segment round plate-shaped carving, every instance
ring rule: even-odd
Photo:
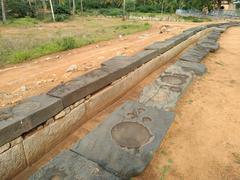
[[[163,82],[170,84],[176,85],[180,85],[184,83],[184,82],[183,78],[176,76],[168,75],[166,75],[161,78]]]
[[[122,147],[124,147],[130,149],[138,148],[145,144],[150,140],[151,136],[151,135],[148,129],[141,124],[136,122],[121,122],[113,127],[111,132],[112,136],[116,143]]]

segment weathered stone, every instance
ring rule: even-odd
[[[76,103],[73,104],[74,108],[75,108],[81,104],[84,103],[85,99],[81,99],[81,100],[76,102]]]
[[[145,105],[131,101],[126,103],[109,116],[110,117],[76,144],[75,144],[71,150],[90,160],[95,162],[108,171],[122,178],[129,178],[137,175],[142,172],[152,159],[153,154],[159,146],[174,118],[174,113],[168,112],[154,108],[143,106]]]
[[[71,105],[89,95],[94,93],[99,90],[105,87],[115,80],[113,76],[110,76],[110,73],[101,69],[96,69],[75,79],[64,84],[60,85],[48,92],[49,95],[56,97],[61,98],[64,108],[65,108]]]
[[[4,152],[10,148],[10,143],[6,143],[5,145],[0,146],[0,154]]]
[[[205,65],[203,64],[192,62],[190,62],[178,60],[176,63],[176,65],[177,65],[183,68],[183,70],[189,71],[193,71],[196,75],[202,75],[206,73],[207,71],[207,69]]]
[[[29,164],[31,164],[35,162],[39,159],[45,154],[53,147],[59,142],[71,133],[82,124],[86,121],[85,112],[85,105],[81,104],[64,117],[52,123],[40,130],[27,137],[23,140],[23,143],[27,160]]]
[[[198,45],[195,45],[195,46],[189,49],[184,53],[183,54],[180,58],[180,60],[192,62],[196,62],[198,63],[202,61],[207,54],[208,56],[209,51],[206,49]]]
[[[27,167],[27,165],[23,147],[22,143],[20,143],[4,152],[1,154],[0,155],[0,175],[1,179],[10,179]]]
[[[207,28],[207,26],[197,26],[199,27],[194,27],[186,30],[182,32],[186,33],[184,32],[190,32],[194,34],[195,34]]]
[[[155,50],[145,50],[138,53],[131,57],[122,56],[118,56],[111,59],[103,63],[102,64],[102,69],[110,73],[114,80],[120,79],[121,77],[125,76],[131,72],[138,68],[144,64],[157,57],[158,55],[157,51]]]
[[[166,39],[168,40],[156,42],[149,46],[144,49],[149,50],[157,50],[157,51],[159,55],[164,53],[166,52],[178,44],[175,40],[171,39]]]
[[[55,120],[57,120],[64,117],[66,114],[66,112],[64,110],[62,111],[58,114],[55,116],[54,117]]]
[[[220,45],[219,47],[219,43],[214,40],[206,38],[205,38],[201,40],[196,44],[202,47],[211,52],[214,52],[219,49]]]
[[[206,38],[211,39],[215,41],[216,41],[220,38],[221,34],[219,31],[213,30],[213,31],[209,33],[206,37]]]
[[[34,128],[43,123],[61,111],[63,108],[62,104],[60,99],[48,96],[49,95],[39,95],[41,96],[37,96],[30,98],[29,98],[23,101],[17,105],[8,109],[6,114],[5,112],[4,119],[0,119],[0,146],[18,137]]]
[[[23,140],[23,138],[21,136],[17,138],[10,142],[11,146],[12,147],[16,145],[21,143]]]
[[[150,85],[145,87],[142,92],[140,96],[139,102],[145,104],[146,106],[155,107],[159,109],[164,109],[168,111],[171,111],[175,109],[177,101],[179,99],[193,79],[193,73],[191,72],[184,71],[180,66],[176,65],[172,65],[156,80],[151,84]]]
[[[71,151],[64,151],[39,170],[33,175],[28,179],[33,180],[58,180],[62,179],[67,180],[81,179],[82,180],[116,180],[121,179],[104,170],[99,166],[95,163],[84,158],[76,153],[75,153]]]
[[[53,123],[54,122],[54,118],[50,118],[47,122],[46,120],[45,126],[47,126]]]
[[[133,60],[130,59],[131,63],[135,65],[137,67],[139,67],[144,64],[157,57],[158,56],[158,52],[155,50],[146,50],[136,53],[133,57],[132,55]]]

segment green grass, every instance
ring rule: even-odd
[[[18,23],[14,22],[14,25],[6,24],[4,28],[9,28],[10,32],[4,32],[0,34],[0,66],[4,66],[8,64],[13,64],[20,63],[34,59],[49,54],[72,49],[77,48],[94,43],[101,41],[108,40],[118,37],[120,35],[126,35],[145,30],[149,29],[151,26],[150,24],[142,22],[130,21],[121,21],[121,19],[114,19],[90,17],[84,17],[78,18],[73,19],[73,20],[58,24],[59,23],[39,23],[38,26],[40,27],[32,27],[35,21],[30,20],[30,23],[26,23],[25,20],[18,20]],[[28,25],[28,28],[20,28],[25,26]],[[59,28],[54,27],[59,25]],[[14,26],[17,24],[19,26]]]
[[[7,21],[4,25],[1,21],[0,27],[1,26],[14,27],[31,27],[39,23],[39,21],[37,19],[28,17],[24,17],[26,18],[16,18],[8,20]]]

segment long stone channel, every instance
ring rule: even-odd
[[[197,27],[190,29],[177,36],[161,42],[155,42],[144,50],[131,57],[116,57],[104,62],[100,68],[58,86],[45,94],[29,98],[12,107],[0,109],[0,179],[9,179],[37,161],[53,147],[77,128],[128,91],[132,87],[137,84],[151,73],[186,49],[191,46],[188,50],[184,52],[177,62],[169,67],[151,84],[144,88],[138,100],[127,102],[115,111],[99,126],[68,150],[60,154],[34,174],[30,179],[50,179],[54,178],[75,179],[128,179],[141,173],[152,159],[153,154],[159,146],[167,131],[174,119],[174,109],[178,100],[196,75],[203,75],[206,71],[206,67],[200,62],[208,53],[216,51],[219,47],[217,41],[220,36],[227,28],[239,24],[233,23],[224,23]]]

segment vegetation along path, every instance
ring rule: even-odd
[[[118,38],[110,41],[106,41],[76,49],[43,57],[33,61],[3,69],[0,69],[0,107],[3,106],[10,105],[24,98],[45,92],[62,82],[66,82],[73,78],[98,67],[104,61],[112,57],[119,55],[131,55],[141,50],[148,45],[157,40],[163,40],[178,34],[190,27],[200,25],[195,23],[180,23],[160,22],[153,24],[151,29],[146,31],[127,36],[121,35],[122,30],[118,32]],[[44,31],[48,28],[49,29],[66,28],[66,31],[79,25],[75,21],[67,27],[62,23],[52,24],[48,24]],[[14,30],[14,28],[1,28],[1,33],[5,34],[8,33],[13,34],[20,29],[19,28]],[[97,28],[93,19],[90,24],[90,31],[96,32],[92,30]],[[163,25],[170,25],[164,33],[160,34],[160,30]],[[68,72],[67,71],[70,65],[74,65],[72,71]],[[115,19],[112,23],[116,24]],[[83,32],[80,28],[78,31]],[[110,23],[109,20],[105,23]]]

